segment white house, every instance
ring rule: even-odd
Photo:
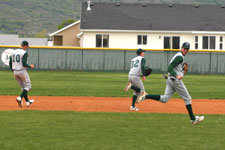
[[[201,5],[179,4],[145,4],[113,3],[89,3],[83,2],[81,11],[80,32],[78,36],[80,39],[80,47],[95,48],[95,47],[108,48],[133,48],[156,49],[179,49],[183,42],[190,42],[191,46],[191,49],[208,50],[224,50],[225,20],[225,6],[213,5]]]

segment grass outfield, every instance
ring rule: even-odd
[[[91,113],[81,112],[33,111],[0,111],[0,150],[42,150],[96,150],[192,150],[224,150],[225,132],[225,128],[224,124],[225,120],[225,115],[206,115],[206,120],[200,124],[193,126],[188,119],[188,115],[182,114],[167,114],[133,113]]]
[[[22,111],[0,111],[0,150],[60,150],[188,150],[192,149],[205,150],[223,150],[225,138],[225,115],[205,115],[205,121],[195,126],[189,122],[189,118],[187,114],[163,114],[141,113],[100,113],[60,111],[30,111],[24,110]],[[123,89],[127,81],[127,73],[88,72],[60,72],[38,71],[29,72],[32,82],[33,89],[28,95],[59,96],[88,96],[121,97],[131,97],[132,91],[124,94]],[[184,81],[193,98],[208,98],[214,99],[216,98],[225,99],[225,77],[221,75],[187,75]],[[0,95],[19,95],[20,89],[15,79],[10,71],[0,71]],[[146,91],[156,94],[160,94],[164,93],[165,87],[165,81],[160,74],[153,74],[150,79],[144,82]]]
[[[127,82],[127,73],[100,72],[62,72],[52,71],[54,72],[46,71],[29,71],[33,88],[29,95],[44,96],[84,96],[107,97],[130,97],[132,94],[132,90],[127,93],[123,92],[123,89]],[[183,81],[184,81],[193,99],[198,99],[202,98],[205,99],[225,99],[225,75],[187,75]],[[16,95],[20,94],[20,89],[16,81],[13,76],[12,72],[8,71],[0,71],[0,83],[0,95]],[[157,94],[163,94],[166,86],[165,79],[163,79],[161,74],[154,74],[144,82],[145,88],[148,93]],[[174,97],[178,97],[176,94]]]

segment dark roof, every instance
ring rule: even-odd
[[[81,29],[91,29],[126,30],[156,30],[191,31],[225,31],[225,8],[218,5],[202,5],[178,4],[174,4],[169,6],[168,4],[147,4],[144,8],[142,4],[121,3],[118,7],[115,3],[93,3],[91,7],[91,11],[87,11],[87,3],[83,1],[82,5],[81,16]]]

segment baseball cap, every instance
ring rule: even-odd
[[[21,46],[28,46],[29,48],[29,44],[28,41],[22,41]]]
[[[136,51],[137,55],[139,55],[143,52],[144,52],[146,51],[140,48]]]
[[[190,48],[190,44],[188,42],[184,42],[182,46],[182,48],[187,49],[189,50]]]

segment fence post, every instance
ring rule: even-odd
[[[124,72],[126,69],[126,50],[124,50]]]
[[[66,49],[66,53],[65,56],[66,54],[65,58],[66,56],[65,61],[65,69],[69,69],[67,67],[67,63],[68,59],[67,61],[68,56],[67,58],[68,50],[69,49]]]
[[[105,57],[105,51],[107,50],[103,50],[103,71],[107,70],[106,69],[105,61],[106,57],[105,59],[106,55]]]
[[[83,53],[84,49],[82,49],[81,53],[82,57],[81,55],[82,59],[82,72],[84,70],[83,63],[84,65],[83,60],[84,62]]]
[[[38,69],[40,69],[40,48],[38,48]]]
[[[211,57],[212,53],[210,51],[209,53],[210,57],[209,68],[209,72],[211,75],[212,71],[212,55]]]

